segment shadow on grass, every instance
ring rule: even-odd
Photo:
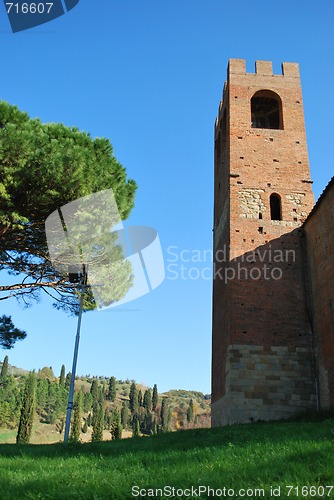
[[[318,415],[312,421],[300,419],[287,421],[265,422],[259,422],[251,424],[243,424],[207,429],[197,429],[173,432],[147,437],[141,437],[95,443],[71,444],[66,445],[62,443],[37,445],[27,445],[5,444],[0,445],[0,456],[5,456],[56,457],[71,457],[79,455],[116,456],[122,454],[144,452],[163,453],[167,450],[172,451],[189,451],[193,449],[231,446],[246,447],[254,443],[258,444],[273,443],[300,440],[325,440],[330,441],[334,439],[334,416]]]
[[[0,482],[1,500],[29,499],[100,499],[125,500],[133,498],[131,488],[135,485],[145,489],[163,489],[167,484],[179,488],[188,488],[192,486],[205,485],[215,488],[265,488],[268,497],[270,486],[317,484],[334,484],[334,419],[327,419],[320,422],[303,422],[259,423],[218,428],[182,431],[154,436],[108,442],[73,445],[54,444],[50,445],[0,445]],[[160,498],[156,494],[146,496]],[[169,496],[173,498],[186,498],[179,496]]]

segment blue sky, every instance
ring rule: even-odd
[[[1,98],[45,122],[62,122],[110,139],[116,156],[139,186],[135,205],[129,224],[153,226],[159,233],[166,264],[166,278],[162,285],[151,293],[129,304],[103,312],[91,312],[84,315],[77,373],[132,378],[151,386],[156,382],[160,391],[179,388],[210,392],[211,340],[211,288],[209,253],[212,241],[213,186],[213,126],[225,78],[228,58],[246,58],[248,72],[254,72],[255,60],[272,60],[275,73],[280,73],[281,61],[300,63],[311,172],[317,199],[333,174],[333,38],[334,3],[330,0],[316,2],[243,0],[237,3],[214,0],[121,0],[80,0],[79,4],[67,14],[45,25],[15,34],[11,33],[3,4],[0,5]],[[62,362],[70,372],[76,325],[76,319],[54,310],[47,299],[29,309],[22,309],[13,301],[0,302],[0,314],[11,314],[16,325],[26,330],[29,336],[8,352],[10,363],[28,369],[51,366],[58,375]],[[183,250],[201,254],[201,262],[185,262],[184,280],[169,270],[171,251],[179,253]]]

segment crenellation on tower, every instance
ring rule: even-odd
[[[270,76],[274,75],[273,74],[272,63],[271,61],[256,61],[255,64],[255,71],[257,75]]]
[[[245,74],[246,72],[246,61],[243,59],[231,59],[229,60],[228,69],[228,75],[231,74]]]
[[[299,67],[298,63],[284,62],[282,64],[282,72],[283,76],[287,77],[300,78],[300,74]]]
[[[238,75],[251,75],[268,76],[281,78],[282,76],[300,79],[299,65],[298,63],[288,62],[283,62],[281,65],[281,74],[274,74],[273,72],[272,61],[258,60],[255,61],[255,73],[251,73],[247,72],[246,67],[246,60],[242,59],[229,59],[228,67],[227,72],[228,77],[233,74]]]

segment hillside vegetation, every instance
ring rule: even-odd
[[[82,442],[108,440],[142,434],[147,435],[176,430],[206,427],[210,427],[210,397],[195,391],[173,390],[159,395],[157,386],[150,388],[137,383],[133,380],[118,380],[114,377],[93,377],[88,375],[76,378],[74,405],[72,416],[72,440]],[[65,368],[63,365],[58,378],[51,367],[44,367],[35,374],[34,405],[34,416],[31,424],[32,430],[27,442],[35,444],[60,442],[63,438],[68,393],[71,374],[65,375]],[[0,390],[0,443],[16,443],[16,436],[24,403],[25,386],[30,372],[11,366],[7,358],[5,369],[1,363]]]

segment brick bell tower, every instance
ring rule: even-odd
[[[316,406],[313,341],[307,305],[305,286],[305,268],[302,233],[299,229],[314,205],[309,169],[302,98],[298,63],[282,63],[282,74],[273,75],[271,62],[256,60],[255,73],[246,73],[245,60],[231,59],[215,125],[214,210],[213,352],[212,357],[212,426],[234,423],[284,418]]]

